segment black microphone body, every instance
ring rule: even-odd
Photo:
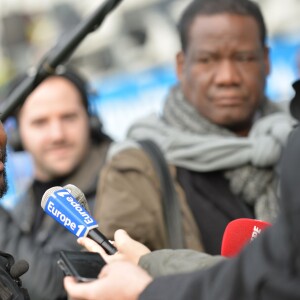
[[[108,254],[114,254],[118,251],[117,250],[109,241],[100,231],[96,229],[93,229],[89,231],[87,236],[93,240],[97,243],[102,246],[102,247],[106,252]]]

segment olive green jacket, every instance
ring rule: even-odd
[[[109,239],[113,239],[114,233],[116,230],[121,228],[125,230],[135,239],[146,245],[152,250],[170,248],[167,241],[166,228],[164,224],[160,183],[155,170],[147,154],[140,149],[136,148],[131,148],[119,152],[110,159],[102,170],[98,187],[97,200],[95,205],[94,216],[99,223],[100,229]],[[182,220],[185,248],[203,251],[203,248],[200,234],[192,213],[185,198],[184,192],[176,181],[176,168],[170,165],[170,171],[175,183],[175,188],[179,198]]]

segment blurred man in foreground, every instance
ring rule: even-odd
[[[100,124],[93,124],[94,118],[90,111],[89,104],[89,85],[82,75],[70,68],[58,67],[56,73],[46,79],[28,96],[23,105],[16,113],[21,145],[31,154],[34,166],[34,177],[28,189],[21,195],[17,205],[9,212],[0,207],[0,228],[2,233],[0,237],[0,248],[11,253],[17,258],[25,258],[29,263],[30,269],[23,280],[33,300],[43,300],[66,299],[66,295],[62,282],[63,275],[57,264],[59,250],[79,250],[75,237],[43,212],[41,205],[41,200],[45,191],[54,186],[63,186],[67,184],[73,184],[79,188],[85,193],[90,209],[93,209],[98,177],[106,152],[111,140],[102,132]]]

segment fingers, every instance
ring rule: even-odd
[[[96,252],[99,253],[106,262],[106,263],[110,263],[116,261],[124,259],[122,255],[118,252],[113,255],[108,255],[102,247],[97,243],[91,239],[86,237],[82,238],[78,238],[77,241],[81,246],[85,247],[88,251],[92,252]]]
[[[116,229],[114,236],[116,243],[122,244],[122,242],[126,242],[126,241],[131,239],[131,238],[126,231],[122,229],[118,229],[117,231]]]
[[[129,262],[119,261],[120,262],[115,262],[105,266],[100,273],[97,279],[87,283],[79,283],[74,280],[74,278],[68,277],[64,277],[64,286],[70,299],[75,300],[115,300],[126,299],[131,300],[138,299],[139,295],[153,279],[149,275],[147,272]]]
[[[115,232],[114,238],[115,236],[115,245],[120,253],[122,254],[125,259],[130,261],[134,263],[134,264],[138,264],[138,262],[141,256],[146,254],[150,252],[150,251],[146,246],[130,237],[125,230],[121,229],[120,229]]]
[[[68,292],[68,299],[73,300],[84,300],[89,298],[84,298],[80,295],[86,295],[86,285],[82,284],[78,284],[74,278],[69,276],[68,276],[64,278],[64,286],[65,288]]]
[[[77,242],[88,250],[88,251],[93,252],[101,252],[102,250],[104,251],[101,246],[91,239],[89,238],[79,238],[78,237]]]
[[[140,257],[150,252],[148,248],[141,243],[133,239],[129,236],[125,230],[120,229],[115,232],[115,240],[114,244],[118,250],[117,254],[112,255],[108,255],[105,251],[101,246],[91,239],[86,237],[84,238],[78,238],[77,242],[91,252],[98,252],[103,258],[107,263],[109,263],[120,260],[126,260],[130,261],[135,264],[138,264]]]
[[[123,249],[126,250],[126,248],[130,248],[135,246],[140,243],[130,237],[126,231],[122,229],[118,229],[114,234],[116,247],[122,252]]]
[[[78,238],[76,242],[85,248],[90,252],[96,252],[100,254],[104,259],[106,262],[108,256],[103,248],[97,243],[91,239],[86,237],[82,238]]]

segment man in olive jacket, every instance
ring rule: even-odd
[[[217,0],[192,1],[184,12],[179,23],[182,48],[176,58],[177,76],[180,83],[170,89],[161,115],[150,115],[134,123],[128,131],[127,141],[112,146],[109,152],[109,159],[100,179],[95,216],[100,223],[101,229],[111,240],[116,229],[123,228],[135,239],[141,242],[153,250],[170,247],[165,222],[161,184],[151,161],[145,152],[138,146],[137,140],[148,139],[155,141],[161,148],[168,163],[179,201],[182,231],[184,241],[180,248],[188,248],[212,254],[220,254],[223,232],[229,222],[238,218],[253,218],[273,222],[278,212],[278,184],[277,164],[293,123],[292,118],[277,105],[265,97],[265,83],[269,70],[269,50],[266,44],[267,33],[259,7],[253,1]]]

